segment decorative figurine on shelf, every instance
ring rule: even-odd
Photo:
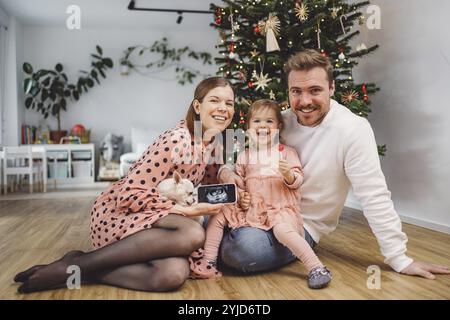
[[[108,133],[103,140],[100,147],[101,156],[100,159],[99,180],[117,180],[120,178],[119,169],[119,163],[120,157],[123,153],[124,148],[123,141],[123,136],[118,136]]]
[[[71,131],[70,135],[79,137],[81,141],[81,143],[89,143],[90,134],[90,130],[86,130],[84,126],[80,124],[76,124],[71,130]]]
[[[60,144],[79,144],[81,143],[81,139],[79,137],[75,136],[65,136],[67,137],[62,137],[60,141]]]

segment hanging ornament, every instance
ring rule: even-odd
[[[232,42],[230,45],[230,51],[229,58],[232,59],[236,58],[237,55],[236,54],[234,51],[235,51],[235,44]]]
[[[367,94],[367,89],[366,84],[364,84],[362,85],[363,99],[365,103],[366,101],[366,104],[369,100],[369,98]]]
[[[355,90],[351,90],[346,92],[342,95],[342,103],[343,101],[346,105],[347,104],[357,99],[358,99],[359,95]]]
[[[259,54],[259,52],[255,49],[252,51],[250,51],[251,57],[252,59],[258,56]]]
[[[234,32],[239,31],[240,27],[238,23],[239,22],[234,22],[232,26],[232,29]]]
[[[269,97],[271,100],[275,100],[276,98],[276,97],[272,89],[269,93]]]
[[[238,76],[240,80],[245,82],[247,79],[247,74],[245,70],[241,70],[238,72]]]
[[[245,115],[241,109],[240,111],[240,119],[239,124],[245,124]]]
[[[247,106],[251,106],[252,103],[253,102],[245,98],[241,98],[241,103],[247,105]]]
[[[264,59],[262,62],[259,58],[260,67],[260,71],[259,75],[257,75],[255,70],[254,70],[252,75],[255,80],[257,81],[253,82],[257,85],[256,90],[262,89],[261,90],[263,91],[268,85],[268,81],[269,83],[272,79],[268,77],[268,74],[264,74],[263,69],[264,71]]]
[[[289,108],[289,104],[288,101],[284,101],[286,102],[282,102],[280,105],[281,109],[284,110],[288,109]]]
[[[260,28],[261,32],[266,34],[266,52],[280,51],[280,49],[277,41],[275,37],[279,35],[280,27],[280,21],[277,16],[276,17],[273,13],[269,13],[269,16],[266,22],[259,23]]]
[[[360,25],[364,25],[365,21],[365,16],[361,14],[358,18],[359,24]]]
[[[325,57],[328,57],[328,53],[322,49],[321,50],[320,54]]]
[[[215,23],[218,25],[220,25],[222,20],[221,19],[221,9],[219,8],[217,8],[215,12]]]
[[[363,43],[361,43],[361,44],[357,46],[356,50],[359,52],[365,50],[367,50],[367,48],[365,44]]]
[[[268,79],[268,74],[263,74],[263,72],[259,72],[261,73],[255,77],[256,81],[254,83],[257,85],[256,90],[260,90],[259,89],[263,90],[267,87],[268,83],[269,82],[273,79],[269,78]]]
[[[340,20],[341,25],[343,32],[344,35],[346,35],[346,32],[345,27],[343,21],[344,18],[346,21],[347,17],[345,15],[341,15]]]
[[[316,31],[317,33],[317,37],[318,49],[321,49],[320,35],[321,31],[320,27],[320,23],[318,21],[318,27]]]
[[[298,17],[301,22],[303,22],[307,20],[309,16],[309,10],[305,4],[303,3],[300,4],[298,3],[295,4],[295,10],[294,8],[297,17]]]
[[[334,7],[331,9],[331,16],[334,20],[335,19],[338,17],[338,8]]]
[[[345,49],[341,48],[339,49],[340,53],[338,57],[338,59],[342,62],[340,63],[344,62],[345,58],[346,59],[344,52],[344,50]]]
[[[253,88],[253,83],[250,79],[250,82],[249,80],[247,84],[250,89]]]
[[[260,33],[260,29],[259,25],[256,25],[253,30],[255,34],[259,34]]]

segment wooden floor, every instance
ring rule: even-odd
[[[330,286],[323,290],[309,290],[306,283],[306,272],[302,265],[298,262],[273,272],[249,276],[241,276],[229,274],[218,280],[188,280],[179,291],[168,293],[146,293],[99,285],[85,285],[79,290],[56,290],[26,295],[16,293],[17,286],[12,279],[17,272],[37,263],[47,263],[62,256],[66,251],[74,249],[89,250],[89,213],[94,197],[80,197],[72,199],[17,200],[0,201],[0,299],[284,299],[450,299],[450,276],[438,276],[435,281],[397,274],[384,264],[375,239],[361,213],[350,209],[345,209],[338,229],[331,235],[322,239],[316,251],[323,262],[332,270],[334,277]],[[411,257],[443,264],[450,265],[450,236],[404,223],[404,229],[409,237],[408,252]],[[368,276],[367,267],[371,265],[379,265],[381,269],[381,290],[368,289],[366,284]]]

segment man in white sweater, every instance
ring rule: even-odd
[[[367,120],[354,114],[348,109],[330,98],[334,95],[333,71],[329,60],[314,50],[306,50],[291,57],[284,68],[288,79],[290,109],[284,113],[285,126],[282,135],[286,144],[295,148],[300,157],[304,173],[304,181],[301,188],[301,203],[306,239],[313,247],[323,235],[328,234],[336,229],[350,187],[362,205],[364,215],[377,239],[386,263],[398,272],[434,279],[433,273],[450,274],[448,267],[413,260],[406,255],[407,236],[402,230],[401,221],[394,208],[380,165],[377,147],[372,128]],[[290,251],[277,242],[272,233],[253,228],[241,228],[228,232],[222,241],[220,256],[222,262],[228,266],[246,272],[253,272],[272,269],[286,264],[296,259]],[[230,168],[222,167],[219,173],[219,180],[223,182],[233,182],[243,187],[243,182]]]

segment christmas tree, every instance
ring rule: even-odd
[[[376,50],[379,46],[375,45],[368,47],[362,43],[353,48],[350,42],[359,34],[359,30],[352,30],[356,24],[364,25],[365,17],[361,10],[370,3],[366,1],[349,4],[346,0],[223,0],[223,6],[212,4],[210,9],[214,10],[215,20],[211,25],[219,31],[221,40],[217,47],[221,56],[215,59],[219,67],[218,73],[230,79],[236,90],[236,111],[232,126],[236,128],[244,128],[247,109],[253,101],[260,99],[271,99],[280,103],[283,109],[288,108],[288,86],[283,70],[284,64],[292,54],[305,49],[315,49],[329,58],[334,68],[335,89],[334,99],[347,107],[356,114],[366,118],[370,112],[370,95],[379,90],[374,83],[355,83],[351,73],[360,58]],[[384,154],[386,146],[380,146],[379,153]]]

